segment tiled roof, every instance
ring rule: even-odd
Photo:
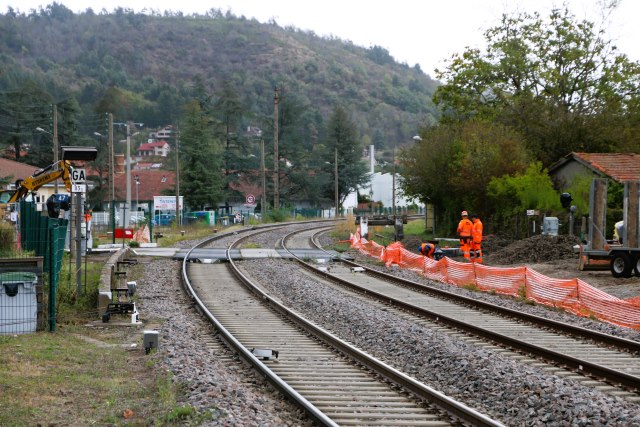
[[[153,196],[158,196],[165,195],[166,191],[174,191],[175,187],[175,171],[149,170],[133,170],[131,173],[131,192],[132,200],[136,200],[136,185],[138,186],[138,199],[140,202],[153,201]],[[126,199],[126,174],[117,174],[114,178],[115,194],[116,200],[122,201]],[[136,184],[135,176],[138,176],[141,184]]]
[[[168,144],[166,141],[162,140],[158,141],[156,141],[148,143],[144,143],[140,145],[137,151],[146,151],[151,150],[155,147],[163,147]]]
[[[640,181],[640,154],[630,153],[585,153],[577,152],[571,154],[576,160],[586,164],[601,173],[619,182],[632,181]]]
[[[12,160],[3,158],[0,158],[0,177],[11,177],[11,183],[18,179],[24,179],[34,174],[37,170],[41,169],[36,166],[30,165]]]

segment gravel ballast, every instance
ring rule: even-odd
[[[375,307],[316,281],[300,271],[292,261],[264,259],[241,263],[269,292],[328,330],[419,380],[509,425],[547,425],[568,426],[609,425],[640,426],[640,406],[510,359],[497,353],[475,347],[404,319],[390,312]],[[262,380],[246,373],[250,370],[242,363],[225,360],[232,355],[225,348],[213,350],[201,344],[203,335],[212,335],[216,332],[193,310],[190,300],[183,295],[178,280],[178,262],[169,260],[155,260],[146,265],[143,283],[139,288],[141,316],[163,316],[160,351],[154,355],[160,368],[170,370],[178,381],[185,384],[185,402],[203,410],[212,411],[213,419],[208,425],[310,425],[297,408],[286,402]],[[543,307],[524,304],[514,299],[471,291],[431,281],[412,272],[376,265],[377,268],[437,287],[441,287],[479,299],[636,340],[640,337],[638,332],[548,309]],[[253,245],[270,249],[282,233],[273,232],[250,238]],[[234,235],[218,241],[212,246],[223,247],[239,237]],[[186,248],[193,242],[180,244]]]

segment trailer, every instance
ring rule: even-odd
[[[606,220],[607,194],[608,178],[594,178],[591,184],[589,206],[588,235],[586,244],[581,245],[579,249],[580,255],[580,270],[597,269],[604,269],[608,266],[613,276],[617,278],[640,274],[640,181],[628,181],[624,183],[624,193],[623,216],[624,228],[620,236],[620,242],[605,239],[607,227]]]

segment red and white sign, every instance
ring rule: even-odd
[[[255,204],[255,196],[252,194],[248,194],[246,197],[246,204],[251,205]]]

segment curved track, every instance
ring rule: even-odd
[[[471,425],[502,425],[497,422],[412,379],[344,342],[303,319],[266,294],[241,273],[229,256],[225,263],[202,264],[190,263],[187,255],[183,263],[183,278],[185,286],[196,302],[200,310],[214,323],[226,342],[248,361],[277,388],[297,403],[320,425],[425,425],[434,426],[456,424],[462,421]],[[241,238],[228,247],[228,251],[240,242]]]
[[[518,358],[533,355],[559,367],[553,372],[560,376],[569,376],[582,382],[621,397],[634,401],[640,400],[637,393],[640,388],[640,343],[511,310],[432,288],[387,274],[344,260],[340,263],[332,263],[329,269],[325,265],[318,267],[298,259],[307,268],[323,278],[358,293],[373,297],[382,303],[413,314],[421,321],[428,319],[440,327],[444,326],[474,338],[481,337],[486,340],[519,352],[512,355]],[[292,233],[282,241],[288,245],[298,247],[305,242],[308,246],[320,247],[315,241],[316,231],[306,230],[302,232]],[[608,384],[593,380],[593,378],[606,380]],[[529,359],[529,363],[540,363],[535,359]],[[362,275],[353,273],[362,270]]]

